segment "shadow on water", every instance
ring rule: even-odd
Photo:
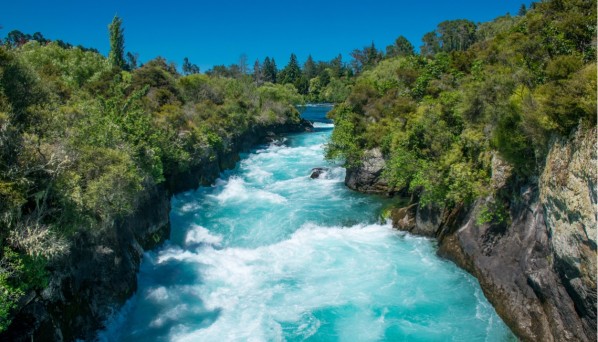
[[[187,331],[193,331],[207,328],[217,321],[222,313],[222,308],[207,309],[196,290],[197,285],[204,283],[196,270],[204,265],[191,261],[170,259],[160,262],[146,262],[139,275],[140,283],[140,289],[146,289],[137,295],[144,299],[131,302],[128,310],[131,320],[126,323],[126,328],[120,331],[125,333],[117,338],[121,341],[145,341],[156,340],[158,336],[165,337],[174,332]],[[153,317],[153,320],[148,320],[148,317]]]
[[[140,272],[143,277],[144,282],[152,285],[168,287],[171,286],[179,286],[199,284],[203,283],[201,277],[196,270],[204,265],[194,262],[171,259],[157,264],[152,264],[150,269],[145,269]]]

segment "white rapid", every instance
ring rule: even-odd
[[[483,295],[475,279],[449,262],[436,257],[433,240],[398,232],[376,219],[385,200],[352,192],[343,186],[344,169],[323,160],[323,149],[333,125],[325,120],[326,107],[308,107],[303,114],[311,120],[318,120],[315,132],[289,135],[279,143],[261,147],[244,156],[236,169],[225,173],[215,185],[178,195],[173,199],[171,239],[160,249],[146,253],[139,276],[139,288],[136,294],[114,318],[100,335],[100,340],[111,341],[463,341],[504,341],[515,339]],[[310,179],[310,169],[327,166],[328,170],[318,179]]]

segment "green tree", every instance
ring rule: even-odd
[[[186,56],[183,61],[182,72],[183,70],[184,75],[188,75],[195,74],[199,73],[200,71],[199,67],[197,65],[190,63],[189,59]]]
[[[266,57],[263,64],[263,78],[265,82],[277,83],[277,76],[278,72],[275,60],[268,57]]]
[[[303,73],[308,80],[310,80],[315,77],[317,76],[317,67],[311,55],[309,55],[303,67]]]
[[[296,84],[300,80],[301,76],[301,70],[298,63],[297,58],[295,54],[291,54],[289,62],[285,67],[280,73],[280,78],[279,80],[281,84],[288,84],[286,83]]]
[[[521,6],[518,12],[518,16],[525,16],[527,12],[527,9],[525,4],[521,4]]]
[[[115,15],[110,25],[108,26],[110,38],[110,50],[108,58],[112,66],[123,69],[126,67],[124,56],[124,29],[120,26],[122,26],[122,19]]]
[[[430,57],[434,55],[440,51],[440,44],[438,36],[436,31],[432,31],[425,34],[422,38],[423,45],[420,47],[421,55],[426,57]]]
[[[126,57],[126,70],[131,71],[137,68],[138,66],[138,60],[139,56],[137,53],[127,52]]]
[[[330,66],[330,70],[331,70],[334,77],[341,77],[343,74],[345,70],[345,65],[342,60],[342,56],[340,53],[338,56],[331,60],[329,64]],[[324,71],[320,73],[320,77],[322,77],[322,74],[327,74],[323,77],[327,77],[331,76],[326,72],[323,72],[326,70],[322,70]],[[324,85],[328,83],[326,81],[326,83]]]
[[[352,64],[355,74],[359,74],[363,69],[375,66],[379,62],[382,60],[382,54],[375,46],[373,41],[370,46],[367,46],[360,50],[355,48],[351,54],[352,58],[353,56]]]
[[[437,30],[439,37],[442,51],[448,52],[453,51],[464,51],[475,42],[476,24],[468,20],[460,19],[458,20],[451,20],[442,22],[438,25]]]
[[[18,30],[13,30],[6,35],[5,41],[7,45],[14,48],[17,47],[24,45],[31,37]]]
[[[395,41],[394,45],[391,45],[386,48],[386,53],[387,57],[405,56],[409,56],[414,54],[414,48],[412,44],[405,37],[401,35]]]
[[[253,74],[252,74],[254,82],[259,86],[262,84],[263,84],[263,72],[262,67],[259,61],[259,59],[255,59],[257,60],[254,63],[253,70]]]

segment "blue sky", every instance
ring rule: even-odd
[[[487,21],[506,13],[516,14],[522,2],[529,6],[530,0],[454,1],[427,0],[413,1],[371,0],[353,1],[298,0],[294,1],[251,0],[185,1],[180,0],[158,1],[103,0],[97,1],[73,0],[17,0],[4,3],[0,14],[1,38],[14,28],[26,33],[40,32],[49,39],[61,39],[72,44],[98,48],[105,55],[109,49],[107,26],[116,13],[123,18],[126,50],[138,53],[142,62],[160,55],[180,65],[186,56],[204,71],[214,65],[237,63],[242,54],[246,54],[251,66],[256,58],[262,60],[267,56],[275,57],[279,69],[286,64],[291,53],[295,53],[302,63],[310,53],[316,60],[330,60],[341,52],[347,62],[351,51],[374,42],[379,49],[391,44],[397,36],[404,35],[418,48],[421,44],[421,36],[435,28],[440,21],[451,19],[467,19],[477,22]]]

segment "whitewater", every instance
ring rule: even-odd
[[[437,257],[434,240],[399,232],[380,220],[380,213],[389,200],[348,190],[343,183],[345,171],[340,165],[331,164],[324,159],[324,147],[330,136],[333,124],[325,118],[328,106],[304,107],[303,117],[315,121],[315,132],[286,135],[276,142],[261,146],[243,155],[235,169],[223,173],[214,185],[176,195],[172,202],[170,239],[160,248],[145,254],[138,277],[139,285],[137,292],[111,320],[98,338],[103,341],[509,341],[515,338],[485,298],[476,279],[450,262]],[[310,179],[310,170],[316,167],[329,168],[317,179]]]

